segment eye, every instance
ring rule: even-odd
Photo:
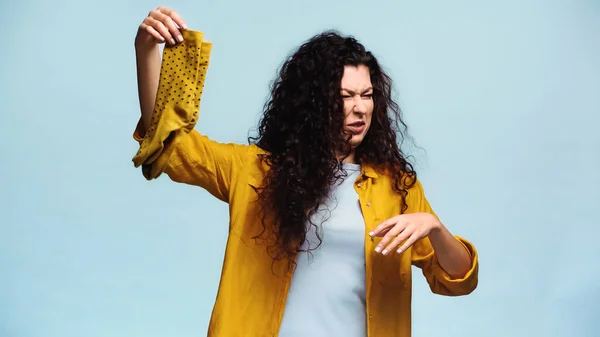
[[[342,95],[342,98],[347,99],[345,98],[350,98],[353,96],[347,95]]]
[[[368,94],[366,94],[362,96],[370,99],[371,99],[373,95],[372,93]]]

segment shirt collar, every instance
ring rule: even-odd
[[[371,178],[377,178],[378,176],[377,172],[370,166],[366,165],[363,165],[363,174],[368,177]]]

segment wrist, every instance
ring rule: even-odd
[[[136,35],[134,42],[134,45],[136,52],[148,52],[158,47],[158,43],[155,41],[153,37],[148,34],[140,32]]]
[[[444,228],[445,228],[442,222],[436,217],[432,215],[432,222],[433,224],[431,228],[431,232],[430,233],[435,235],[440,233],[443,232]]]

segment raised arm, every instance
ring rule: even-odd
[[[138,92],[141,111],[141,116],[143,131],[149,129],[154,109],[155,101],[158,90],[161,66],[161,60],[159,44],[166,43],[173,45],[183,42],[183,30],[187,29],[187,25],[179,15],[173,10],[163,7],[159,7],[150,12],[139,27],[135,40],[136,63],[137,69]]]
[[[142,168],[143,175],[148,180],[156,178],[164,172],[174,181],[202,187],[218,198],[227,202],[230,196],[232,182],[242,167],[249,147],[245,145],[218,143],[199,133],[194,129],[199,117],[200,101],[209,63],[212,44],[204,39],[204,33],[186,29],[183,20],[172,10],[160,7],[150,13],[139,28],[135,43],[136,53],[139,100],[142,114],[133,136],[139,143],[140,147],[133,159],[134,165]],[[161,58],[158,45],[164,40],[166,44]]]

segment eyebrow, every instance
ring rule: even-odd
[[[345,91],[351,94],[353,94],[356,92],[354,91],[349,89],[343,88],[340,89],[343,91]],[[367,88],[363,91],[363,93],[373,90],[373,87],[369,87]]]

